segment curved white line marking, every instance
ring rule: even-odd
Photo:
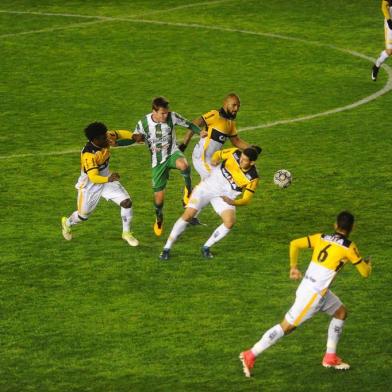
[[[14,11],[0,10],[0,13],[29,14],[48,16],[57,16],[81,18],[94,18],[99,20],[94,23],[101,22],[118,21],[153,24],[169,26],[214,30],[231,32],[251,35],[264,36],[272,38],[294,41],[321,47],[325,47],[345,53],[373,62],[375,59],[358,52],[328,44],[294,37],[290,37],[278,34],[258,32],[248,30],[227,28],[223,27],[181,23],[139,19],[84,15],[74,14],[46,13],[23,11]],[[290,119],[278,120],[273,122],[240,128],[239,132],[256,129],[269,128],[277,125],[288,124],[296,122],[305,121],[324,116],[349,110],[368,103],[376,99],[392,90],[392,69],[384,63],[383,68],[387,73],[388,77],[387,82],[382,89],[360,100],[345,106],[332,109],[322,112],[305,116]],[[40,156],[59,155],[78,152],[81,150],[69,150],[65,151],[30,154],[17,154],[6,156],[0,156],[0,160],[33,156]],[[80,23],[81,27],[89,23]],[[199,5],[209,3],[194,3]],[[14,33],[19,35],[24,33]],[[217,1],[213,3],[221,2]]]

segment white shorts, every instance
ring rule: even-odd
[[[385,45],[386,49],[392,49],[392,30],[390,29],[389,28],[386,19],[384,22],[385,40]]]
[[[328,290],[324,296],[317,292],[308,288],[300,286],[297,291],[295,301],[290,310],[286,313],[285,318],[290,325],[298,326],[310,318],[319,311],[324,312],[331,316],[342,306],[342,302],[340,300],[332,291]]]
[[[102,184],[96,184],[88,189],[84,188],[78,190],[78,200],[77,198],[78,213],[81,217],[87,219],[90,214],[94,211],[98,204],[101,197],[105,198],[107,201],[111,201],[118,205],[123,201],[130,198],[130,196],[120,182],[116,181]]]
[[[207,162],[202,159],[203,147],[200,143],[197,143],[194,148],[192,154],[192,160],[193,166],[200,176],[203,181],[206,178],[210,175],[210,170],[211,165]]]
[[[217,214],[221,215],[224,210],[235,210],[235,206],[230,205],[223,200],[220,196],[226,196],[232,199],[236,198],[240,192],[233,190],[228,182],[220,172],[220,168],[213,168],[211,175],[196,186],[193,190],[187,207],[195,209],[199,211],[210,203]]]

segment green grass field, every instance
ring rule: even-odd
[[[93,1],[54,1],[2,0],[0,8],[0,61],[2,73],[0,109],[0,159],[3,173],[0,188],[1,213],[0,310],[0,391],[372,391],[389,391],[392,382],[391,317],[391,158],[390,113],[392,94],[388,93],[355,108],[296,122],[290,120],[342,108],[377,93],[390,81],[383,69],[376,84],[370,80],[371,60],[344,52],[348,49],[375,59],[383,48],[383,21],[379,1],[325,1],[295,0],[284,3],[271,0],[218,1],[191,3],[179,0]],[[264,148],[258,166],[262,181],[251,206],[238,208],[237,224],[228,237],[214,247],[215,259],[207,262],[200,257],[199,249],[220,221],[209,206],[200,217],[207,227],[190,227],[173,249],[171,262],[163,263],[157,259],[172,224],[181,213],[182,177],[173,171],[166,196],[166,231],[163,239],[154,237],[149,153],[143,145],[113,150],[111,164],[134,201],[134,233],[142,245],[132,249],[121,240],[121,224],[118,207],[103,200],[89,221],[75,228],[74,240],[67,242],[61,236],[60,217],[72,213],[76,204],[75,183],[79,174],[79,152],[84,143],[83,127],[95,120],[103,121],[112,129],[133,129],[137,121],[150,110],[152,96],[167,95],[174,110],[191,119],[220,106],[224,95],[235,90],[243,100],[238,122],[242,138]],[[353,367],[344,374],[321,367],[329,319],[321,313],[259,357],[253,379],[244,379],[237,354],[257,341],[266,329],[280,321],[293,301],[297,283],[288,280],[288,244],[292,238],[330,229],[337,213],[347,208],[357,216],[356,229],[352,235],[363,255],[373,255],[373,276],[364,281],[351,265],[341,272],[332,289],[348,306],[349,315],[338,351]],[[284,167],[294,175],[293,186],[281,191],[272,182],[273,172]],[[311,253],[303,252],[300,258],[303,271],[306,267]]]

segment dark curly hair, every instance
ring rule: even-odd
[[[104,124],[100,122],[94,122],[90,124],[84,129],[84,131],[86,136],[89,141],[91,141],[98,138],[102,135],[106,134],[108,130],[105,124]]]

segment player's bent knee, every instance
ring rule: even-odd
[[[347,317],[348,313],[346,308],[343,304],[342,306],[338,308],[334,314],[334,317],[341,320],[345,320]]]
[[[121,207],[126,208],[130,208],[132,207],[132,203],[131,199],[126,199],[124,200],[120,203],[120,205]]]
[[[231,221],[229,221],[223,222],[225,227],[228,229],[232,229],[235,224],[235,220]]]

